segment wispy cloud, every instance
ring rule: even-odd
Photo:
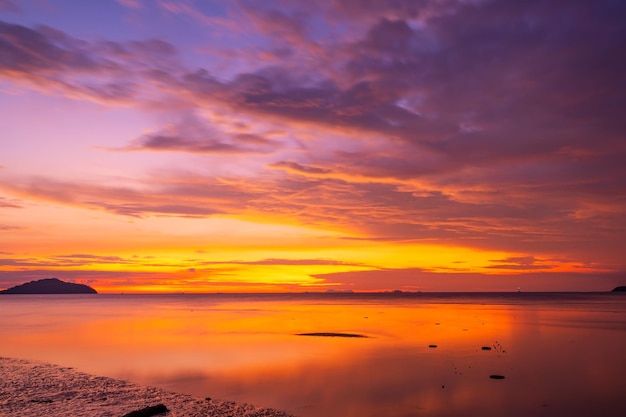
[[[14,199],[10,199],[0,196],[0,208],[22,208],[22,206]]]
[[[254,261],[243,261],[239,260],[225,261],[203,261],[202,264],[209,265],[225,264],[234,265],[267,265],[290,266],[364,266],[363,264],[327,259],[282,259],[270,258]]]
[[[127,7],[131,9],[141,9],[143,6],[141,0],[116,0],[117,2],[123,6]]]
[[[170,125],[157,132],[146,134],[127,147],[120,150],[139,151],[180,152],[203,154],[232,154],[267,153],[277,150],[281,144],[256,134],[235,132],[226,133],[204,121],[197,116],[189,114],[184,116],[179,123]]]
[[[554,265],[549,264],[536,259],[534,256],[527,256],[525,257],[511,257],[503,259],[496,260],[492,260],[495,264],[487,266],[485,267],[487,268],[503,270],[522,270],[526,271],[531,270],[548,270],[554,268]]]
[[[12,225],[2,224],[0,224],[0,232],[5,231],[10,231],[23,230],[24,228],[24,227]],[[1,251],[0,253],[1,255]]]
[[[0,12],[11,12],[15,13],[20,12],[20,8],[16,2],[12,0],[0,0]]]
[[[298,174],[311,175],[318,175],[327,174],[333,172],[329,169],[326,169],[314,166],[301,164],[297,162],[289,161],[280,161],[270,165],[271,168],[283,169],[290,172],[294,172]]]
[[[155,83],[167,77],[166,73],[176,68],[176,48],[162,40],[154,39],[143,41],[116,42],[112,41],[86,41],[75,38],[60,30],[46,26],[31,28],[16,24],[0,21],[0,45],[5,52],[0,60],[0,77],[24,83],[34,88],[54,92],[60,92],[70,97],[91,99],[97,102],[124,105],[131,103],[150,101],[150,97],[154,98],[155,90],[144,83],[151,78]]]
[[[382,269],[375,270],[343,272],[315,275],[323,281],[320,285],[339,290],[370,291],[383,289],[387,290],[422,291],[426,292],[435,291],[486,291],[515,292],[519,288],[523,291],[570,291],[571,287],[581,291],[609,291],[624,281],[620,274],[612,273],[591,273],[533,272],[517,274],[505,274],[455,273],[450,274],[429,272],[419,269]]]
[[[52,180],[47,178],[32,178],[22,183],[2,184],[3,187],[27,198],[35,199],[88,208],[101,209],[122,215],[141,217],[147,215],[197,216],[203,217],[226,212],[233,212],[254,195],[231,184],[213,178],[197,179],[195,184],[179,179],[165,180],[160,184],[148,185],[150,193],[146,188],[110,187],[98,184],[90,184]]]

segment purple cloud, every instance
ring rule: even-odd
[[[117,42],[109,41],[87,41],[75,38],[60,30],[46,26],[31,28],[16,24],[0,21],[0,47],[4,52],[0,59],[0,76],[25,83],[36,88],[48,91],[58,91],[73,97],[79,96],[99,102],[122,103],[149,102],[155,93],[156,88],[146,89],[147,77],[152,77],[156,86],[159,82],[159,76],[163,78],[162,72],[175,71],[177,49],[163,40],[153,39],[142,41]]]
[[[120,150],[141,151],[182,152],[200,154],[233,154],[268,153],[278,149],[279,143],[256,134],[246,133],[225,133],[194,115],[185,115],[179,123],[168,126],[159,132],[147,134],[139,138],[131,145]]]
[[[288,216],[309,225],[329,225],[369,239],[409,242],[440,242],[532,253],[543,251],[576,255],[586,261],[614,268],[626,243],[626,171],[623,133],[626,127],[622,111],[626,106],[626,27],[622,22],[626,4],[612,1],[527,1],[518,3],[491,1],[396,1],[364,2],[354,0],[319,2],[240,2],[224,11],[223,21],[251,23],[237,32],[239,42],[251,33],[256,38],[230,54],[205,52],[230,70],[220,73],[216,63],[209,69],[184,65],[177,48],[162,39],[123,42],[83,40],[47,26],[30,27],[0,22],[0,76],[51,91],[170,114],[207,114],[214,112],[263,128],[226,130],[198,117],[159,127],[133,140],[124,150],[190,153],[225,158],[255,153],[254,177],[223,177],[226,181],[190,174],[185,178],[148,178],[140,190],[43,179],[2,181],[6,190],[32,198],[101,209],[128,216],[168,215],[197,217],[236,214],[244,209],[276,220]],[[209,24],[212,20],[190,4],[160,3],[159,8]],[[266,124],[281,130],[290,141],[278,141],[263,133]],[[540,265],[511,259],[497,262],[511,269]],[[0,199],[0,207],[14,207],[12,200]]]
[[[21,11],[20,7],[18,5],[15,1],[11,0],[0,0],[0,12],[8,12],[17,13]]]

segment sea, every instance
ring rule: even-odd
[[[626,405],[626,293],[388,293],[198,294],[139,295],[121,294],[74,295],[0,295],[0,356],[44,361],[95,374],[117,378],[204,398],[235,401],[283,410],[302,417],[517,416],[623,416]]]

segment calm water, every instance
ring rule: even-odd
[[[168,295],[0,296],[0,356],[42,360],[87,371],[205,397],[242,401],[286,410],[303,417],[504,416],[622,416],[626,394],[626,294],[512,294],[314,295]],[[368,338],[312,337],[295,335],[310,332],[339,332],[363,334]],[[499,380],[489,378],[496,374],[506,378]]]

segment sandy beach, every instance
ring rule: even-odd
[[[164,404],[171,411],[166,415],[174,417],[290,417],[289,414],[275,410],[259,408],[252,405],[206,399],[200,399],[185,395],[105,377],[91,375],[72,369],[42,362],[0,357],[0,417],[24,417],[43,416],[54,417],[81,416],[120,417],[133,411],[160,404]]]

